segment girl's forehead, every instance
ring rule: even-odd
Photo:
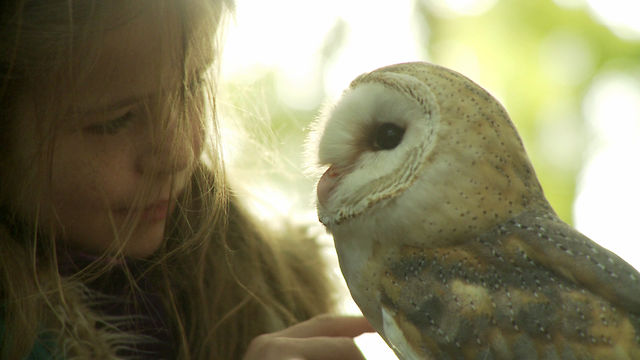
[[[78,59],[80,63],[86,62],[80,66],[89,69],[77,88],[78,107],[89,109],[102,108],[126,99],[147,96],[168,88],[174,88],[182,83],[185,72],[198,72],[207,67],[213,55],[201,56],[209,50],[200,48],[198,56],[189,56],[185,42],[185,29],[178,14],[168,11],[148,11],[140,14],[126,23],[104,32],[101,36],[96,37],[97,44],[91,44],[96,55],[89,65],[84,58]],[[189,34],[196,36],[190,30]]]

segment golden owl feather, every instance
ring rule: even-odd
[[[461,74],[439,66],[421,62],[392,65],[359,76],[318,122],[317,151],[319,164],[328,168],[317,184],[319,219],[333,235],[340,265],[353,298],[369,321],[401,359],[640,359],[640,275],[627,263],[560,220],[546,200],[516,129],[502,106],[482,88]]]

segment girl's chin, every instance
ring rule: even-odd
[[[165,225],[164,221],[159,221],[146,226],[146,229],[138,229],[132,236],[125,248],[125,255],[135,258],[145,258],[150,256],[160,248],[164,237],[164,231]],[[139,226],[144,226],[144,223]]]
[[[128,238],[123,250],[123,254],[128,257],[137,258],[145,258],[150,256],[158,250],[163,242],[166,222],[166,209],[163,214],[154,209],[146,216],[141,216],[133,231],[128,231],[124,230],[118,235],[122,239]],[[99,256],[107,251],[115,251],[118,247],[113,247],[114,236],[111,224],[106,224],[102,223],[94,226],[87,226],[76,233],[63,236],[72,249],[75,249],[88,254]],[[96,236],[96,234],[102,234],[102,236]],[[92,239],[88,243],[86,239]]]

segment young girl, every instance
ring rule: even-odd
[[[215,114],[215,68],[217,64],[219,30],[232,5],[221,0],[16,0],[0,3],[0,271],[0,358],[5,359],[110,359],[114,358],[247,359],[362,359],[351,338],[372,328],[361,318],[316,315],[331,310],[331,296],[313,239],[306,239],[301,228],[274,237],[245,215],[224,174]]]

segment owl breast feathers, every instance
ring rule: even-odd
[[[454,71],[427,63],[406,63],[385,67],[357,77],[339,100],[321,116],[316,130],[318,163],[328,168],[318,183],[318,212],[320,220],[333,235],[340,265],[352,296],[367,318],[401,359],[640,359],[640,275],[631,266],[560,220],[547,202],[515,128],[502,106],[482,88]]]

